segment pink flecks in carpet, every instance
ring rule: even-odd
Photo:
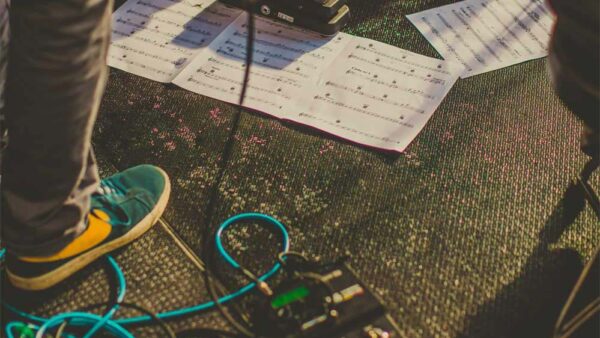
[[[445,143],[454,139],[454,134],[452,132],[448,131],[446,131],[441,137],[442,144],[443,143]]]
[[[259,145],[266,145],[267,141],[267,140],[254,135],[253,135],[248,139],[248,143],[250,144]]]
[[[176,133],[178,137],[179,137],[186,142],[189,146],[193,146],[195,143],[197,135],[187,126],[183,125],[183,126],[178,127]]]
[[[160,109],[161,105],[162,98],[160,96],[156,95],[155,98],[156,102],[153,105],[153,109]]]
[[[320,147],[319,152],[321,155],[330,151],[334,149],[334,144],[332,141],[328,141]]]
[[[176,149],[176,143],[174,141],[170,140],[170,141],[165,142],[164,146],[168,151],[172,151]]]
[[[267,143],[267,139],[265,139],[255,135],[253,135],[245,139],[235,139],[240,141],[241,150],[243,155],[245,155],[249,154],[252,149],[256,149],[256,147],[258,147],[265,146]],[[243,158],[244,161],[247,158]]]
[[[221,110],[217,106],[209,111],[209,115],[211,119],[215,125],[219,126],[227,122],[227,120],[223,115]]]

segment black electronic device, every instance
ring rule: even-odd
[[[286,338],[396,338],[401,337],[398,327],[387,313],[382,301],[360,280],[348,264],[341,262],[329,264],[321,264],[304,260],[298,261],[297,257],[291,257],[285,260],[284,269],[287,277],[273,291],[272,296],[264,298],[255,305],[253,314],[255,331],[259,337]]]
[[[241,0],[219,0],[222,2],[229,5],[246,9],[250,2],[253,12],[261,15],[311,30],[324,35],[333,35],[340,31],[348,21],[350,16],[350,9],[346,4],[347,0]]]

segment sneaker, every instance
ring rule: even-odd
[[[132,242],[152,227],[162,214],[167,204],[171,188],[167,174],[159,168],[149,165],[141,165],[124,171],[101,181],[98,192],[92,195],[91,209],[89,213],[86,230],[60,251],[52,256],[42,257],[21,257],[7,254],[7,275],[13,285],[24,290],[42,290],[54,286],[103,255]]]

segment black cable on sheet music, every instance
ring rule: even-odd
[[[213,231],[211,231],[211,226],[215,209],[215,205],[218,195],[219,184],[223,181],[226,166],[231,156],[234,144],[234,136],[238,129],[244,102],[247,92],[253,58],[255,35],[255,21],[254,14],[255,0],[248,0],[244,3],[248,18],[247,23],[247,32],[244,74],[238,107],[238,112],[235,117],[232,126],[231,131],[222,156],[220,169],[209,199],[209,204],[207,207],[208,221],[203,233],[203,240],[202,257],[203,261],[207,263],[207,267],[204,271],[203,277],[209,294],[223,318],[241,335],[245,337],[255,337],[250,328],[250,324],[246,321],[242,323],[233,317],[227,310],[218,300],[219,296],[215,288],[214,281],[215,277],[209,267],[211,260],[210,254],[214,251]],[[238,317],[244,318],[242,314]]]

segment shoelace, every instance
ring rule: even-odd
[[[95,200],[101,203],[101,207],[99,208],[93,207],[91,212],[94,213],[97,208],[109,215],[109,223],[114,226],[119,225],[127,226],[131,225],[131,220],[124,209],[119,206],[119,199],[127,195],[125,188],[109,180],[101,180],[95,195]],[[96,213],[95,217],[99,217]]]
[[[124,196],[127,194],[126,193],[124,188],[111,181],[107,180],[101,180],[101,181],[97,189],[97,193],[108,197],[114,195],[120,196]]]

